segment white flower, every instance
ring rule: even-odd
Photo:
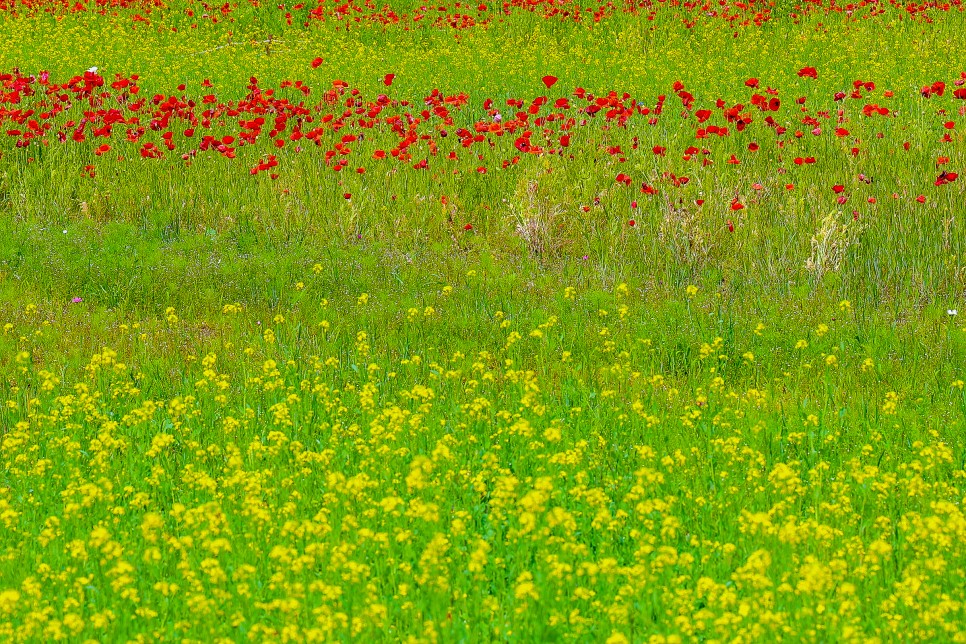
[[[96,74],[98,70],[98,69],[95,65],[87,70],[88,72]]]
[[[947,312],[947,314],[951,316],[955,316],[958,314],[958,310],[956,309],[948,309]]]

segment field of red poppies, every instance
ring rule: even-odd
[[[216,229],[229,193],[250,195],[249,202],[297,200],[312,226],[351,206],[353,217],[338,216],[340,235],[399,234],[367,218],[369,212],[395,202],[403,212],[430,198],[445,217],[420,222],[426,228],[514,234],[520,225],[533,252],[587,254],[578,237],[590,228],[625,237],[623,229],[655,224],[672,207],[704,221],[708,233],[748,229],[753,211],[775,212],[788,203],[822,217],[834,210],[869,223],[954,204],[963,196],[956,183],[962,160],[956,126],[963,118],[966,80],[945,47],[961,12],[958,4],[799,5],[663,3],[585,6],[569,3],[506,3],[502,6],[276,5],[168,6],[157,3],[40,3],[7,5],[9,43],[3,75],[2,122],[4,160],[20,169],[13,177],[31,210],[93,208],[108,218],[139,219],[176,206],[179,197],[162,185],[170,176],[207,197],[191,211]],[[549,212],[506,223],[505,198],[552,185]],[[133,51],[102,39],[77,45],[73,34],[95,34],[105,26],[128,34]],[[901,46],[878,48],[877,32],[910,34],[913,54],[896,61]],[[36,190],[46,190],[44,166],[57,167],[59,200],[42,199]],[[520,53],[505,65],[479,44],[483,40]],[[49,30],[48,47],[33,46]],[[568,42],[581,53],[567,58]],[[718,59],[702,47],[721,48]]]
[[[966,468],[966,330],[958,317],[966,290],[966,35],[962,2],[713,1],[301,2],[0,1],[0,637],[17,641],[609,641],[966,641]]]

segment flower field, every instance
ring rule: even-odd
[[[966,180],[966,18],[962,3],[591,0],[225,2],[185,0],[0,0],[0,637],[5,641],[320,642],[324,641],[879,642],[966,642]]]

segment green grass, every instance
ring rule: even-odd
[[[305,78],[315,101],[336,77],[374,99],[385,73],[398,74],[390,92],[416,106],[434,89],[471,95],[452,128],[473,126],[489,96],[509,115],[504,99],[614,90],[669,105],[659,126],[576,127],[569,156],[530,156],[504,170],[498,163],[514,154],[512,136],[428,171],[370,157],[398,142],[384,127],[368,132],[339,176],[321,160],[342,134],[328,133],[320,150],[245,146],[234,161],[213,154],[142,161],[118,129],[110,155],[95,157],[96,142],[15,148],[11,137],[0,142],[0,389],[0,635],[10,640],[507,641],[962,641],[966,636],[966,518],[962,512],[966,436],[963,181],[933,187],[939,169],[963,170],[962,102],[951,98],[964,19],[957,10],[914,23],[893,8],[869,21],[817,15],[738,29],[710,20],[684,30],[680,8],[662,8],[654,22],[619,13],[590,28],[517,13],[476,29],[287,27],[271,7],[235,11],[236,22],[192,29],[179,10],[152,12],[152,26],[130,31],[132,8],[113,16],[21,17],[0,22],[0,67],[67,77],[94,64],[106,75],[139,73],[144,97],[186,84],[188,96],[238,100],[252,74],[266,87]],[[701,106],[748,101],[750,75],[779,90],[790,132],[800,126],[793,98],[807,95],[810,112],[842,108],[863,153],[851,156],[851,139],[806,136],[779,150],[756,109],[749,133],[697,143],[671,86],[680,78]],[[878,85],[868,100],[836,102],[830,96],[858,78]],[[278,180],[248,172],[269,151],[280,159]],[[714,166],[680,160],[691,144],[711,147]],[[888,119],[864,119],[860,106],[875,100],[898,112]],[[923,99],[919,89],[942,78],[950,85],[944,98]],[[664,170],[691,175],[683,189],[661,181]],[[815,154],[820,164],[798,168],[791,158]],[[805,64],[820,69],[815,81],[794,74]],[[661,186],[658,198],[639,192],[642,180]],[[834,183],[847,185],[848,204],[835,202]],[[619,171],[634,175],[626,191],[613,182]],[[551,91],[539,81],[548,72],[561,78]],[[601,149],[623,145],[626,163]],[[728,209],[737,188],[745,210]]]

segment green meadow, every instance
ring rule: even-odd
[[[0,599],[0,637],[12,641],[347,641],[866,642],[966,640],[966,319],[965,180],[966,72],[956,54],[966,45],[961,5],[848,5],[513,2],[502,5],[175,3],[12,4],[0,6]]]

